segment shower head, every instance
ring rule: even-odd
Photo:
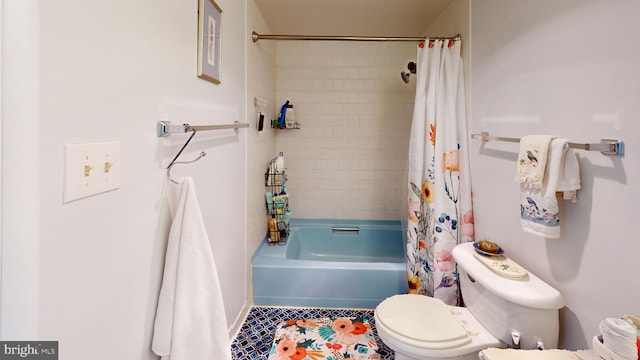
[[[401,76],[403,81],[408,84],[409,82],[409,78],[411,74],[415,74],[416,72],[416,66],[415,62],[409,62],[407,65],[407,67],[410,72],[401,71]]]
[[[412,74],[415,74],[416,72],[416,63],[414,62],[409,62],[407,65],[407,67]]]
[[[403,71],[401,73],[402,80],[407,84],[409,83],[409,78],[411,74],[412,73],[410,73]]]

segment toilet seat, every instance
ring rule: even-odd
[[[399,353],[418,359],[455,357],[470,354],[477,359],[477,352],[488,347],[505,347],[505,345],[478,322],[467,308],[446,305],[441,300],[419,295],[404,294],[390,297],[379,304],[374,313],[378,335],[385,344],[395,351],[398,358]],[[440,334],[441,329],[448,329]]]
[[[429,349],[444,349],[461,346],[472,341],[470,336],[460,321],[455,317],[446,304],[439,299],[430,297],[404,294],[390,297],[381,302],[376,309],[377,319],[386,327],[398,335],[416,342]]]

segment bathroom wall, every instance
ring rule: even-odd
[[[406,84],[401,80],[400,72],[406,69],[408,61],[416,61],[416,43],[279,41],[277,45],[276,69],[277,79],[276,97],[278,106],[288,99],[294,106],[296,119],[301,123],[301,130],[277,130],[277,151],[284,151],[289,177],[287,186],[294,218],[377,219],[399,219],[404,205],[400,195],[407,158],[409,129],[412,115],[415,83]]]
[[[246,51],[246,1],[216,0],[223,10],[222,69],[220,86],[196,77],[197,2],[143,1],[4,0],[3,25],[11,25],[12,32],[2,31],[9,47],[3,48],[3,75],[3,103],[12,98],[14,107],[3,109],[3,224],[1,338],[15,340],[58,340],[63,359],[156,359],[149,349],[157,296],[160,284],[170,213],[163,196],[165,166],[185,140],[185,135],[173,135],[167,141],[155,137],[155,122],[163,118],[178,123],[211,124],[243,121],[247,118]],[[175,166],[173,177],[193,176],[220,277],[227,320],[231,333],[246,304],[246,224],[247,134],[246,130],[199,133],[180,159],[192,159],[202,150],[208,155],[195,164]],[[63,144],[118,140],[121,145],[121,189],[63,205]],[[169,184],[167,191],[173,201],[178,187]]]
[[[596,152],[579,151],[582,186],[577,204],[561,202],[562,236],[558,239],[545,239],[526,234],[519,228],[519,186],[514,181],[518,145],[508,143],[488,143],[472,140],[471,164],[473,177],[476,236],[489,238],[502,244],[508,255],[558,289],[565,298],[566,306],[561,312],[561,346],[571,349],[590,348],[593,335],[598,335],[598,324],[604,318],[639,313],[640,291],[637,278],[638,268],[637,213],[634,208],[640,196],[640,169],[639,165],[640,127],[637,119],[640,114],[640,72],[636,63],[640,53],[640,46],[633,36],[640,33],[639,13],[640,3],[634,0],[600,1],[567,0],[558,2],[491,0],[473,0],[471,15],[471,106],[470,121],[472,132],[486,131],[499,136],[520,137],[527,134],[544,133],[565,136],[575,142],[598,142],[602,138],[619,138],[625,141],[627,152],[624,157],[609,157]]]
[[[251,124],[247,140],[247,251],[246,256],[248,277],[247,281],[250,285],[250,261],[253,253],[265,236],[267,229],[267,221],[265,205],[265,185],[264,174],[268,163],[275,155],[275,145],[276,131],[268,125],[275,112],[275,55],[276,43],[272,41],[260,41],[254,44],[250,39],[247,49],[247,118]],[[271,33],[270,29],[265,22],[254,1],[250,0],[247,4],[248,18],[247,27],[247,35],[254,31],[261,33]],[[264,127],[262,132],[257,131],[258,112],[262,112],[264,116]],[[254,105],[254,98],[265,101],[265,105],[259,108]]]
[[[222,84],[216,86],[195,76],[197,4],[151,1],[3,0],[2,298],[0,330],[1,339],[59,339],[65,359],[153,359],[149,345],[170,214],[163,197],[164,167],[185,137],[158,140],[153,130],[157,119],[211,123],[250,120],[250,130],[199,135],[182,157],[189,160],[203,150],[209,154],[197,163],[175,168],[174,177],[193,176],[222,281],[228,326],[232,331],[246,308],[248,259],[264,232],[262,173],[265,161],[284,150],[290,175],[289,189],[295,218],[399,219],[406,212],[400,195],[415,83],[403,84],[399,74],[415,56],[415,44],[278,42],[246,43],[253,27],[269,32],[252,1],[216,0],[224,11]],[[640,183],[637,156],[640,128],[634,121],[640,112],[637,98],[640,75],[633,61],[640,56],[638,45],[629,34],[640,33],[635,0],[602,1],[566,0],[559,2],[476,0],[471,10],[471,41],[464,35],[463,56],[471,74],[469,129],[516,137],[531,133],[556,133],[578,141],[598,141],[601,137],[624,138],[629,153],[622,158],[610,158],[594,152],[580,152],[583,187],[577,204],[562,203],[563,236],[555,241],[528,236],[518,228],[518,185],[512,180],[517,149],[513,144],[471,142],[477,235],[499,241],[514,259],[559,289],[568,303],[562,311],[562,345],[571,349],[587,348],[601,318],[637,312],[640,292],[635,280],[638,247],[635,242],[633,200],[639,198]],[[64,143],[121,140],[122,188],[68,204],[62,204],[62,151]],[[255,131],[254,95],[267,100],[266,114],[275,115],[274,106],[291,99],[303,129]],[[446,34],[457,15],[444,14],[427,33]],[[464,16],[465,1],[457,1],[447,12]],[[170,199],[175,199],[175,187],[169,186]],[[272,87],[277,62],[277,89]]]

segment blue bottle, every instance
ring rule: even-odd
[[[289,105],[289,100],[288,100],[282,105],[280,114],[278,118],[279,127],[286,127],[286,123],[285,119],[288,103]]]

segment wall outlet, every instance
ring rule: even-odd
[[[64,181],[63,202],[65,203],[120,188],[120,141],[114,141],[108,142],[77,144],[65,144],[64,149]]]

